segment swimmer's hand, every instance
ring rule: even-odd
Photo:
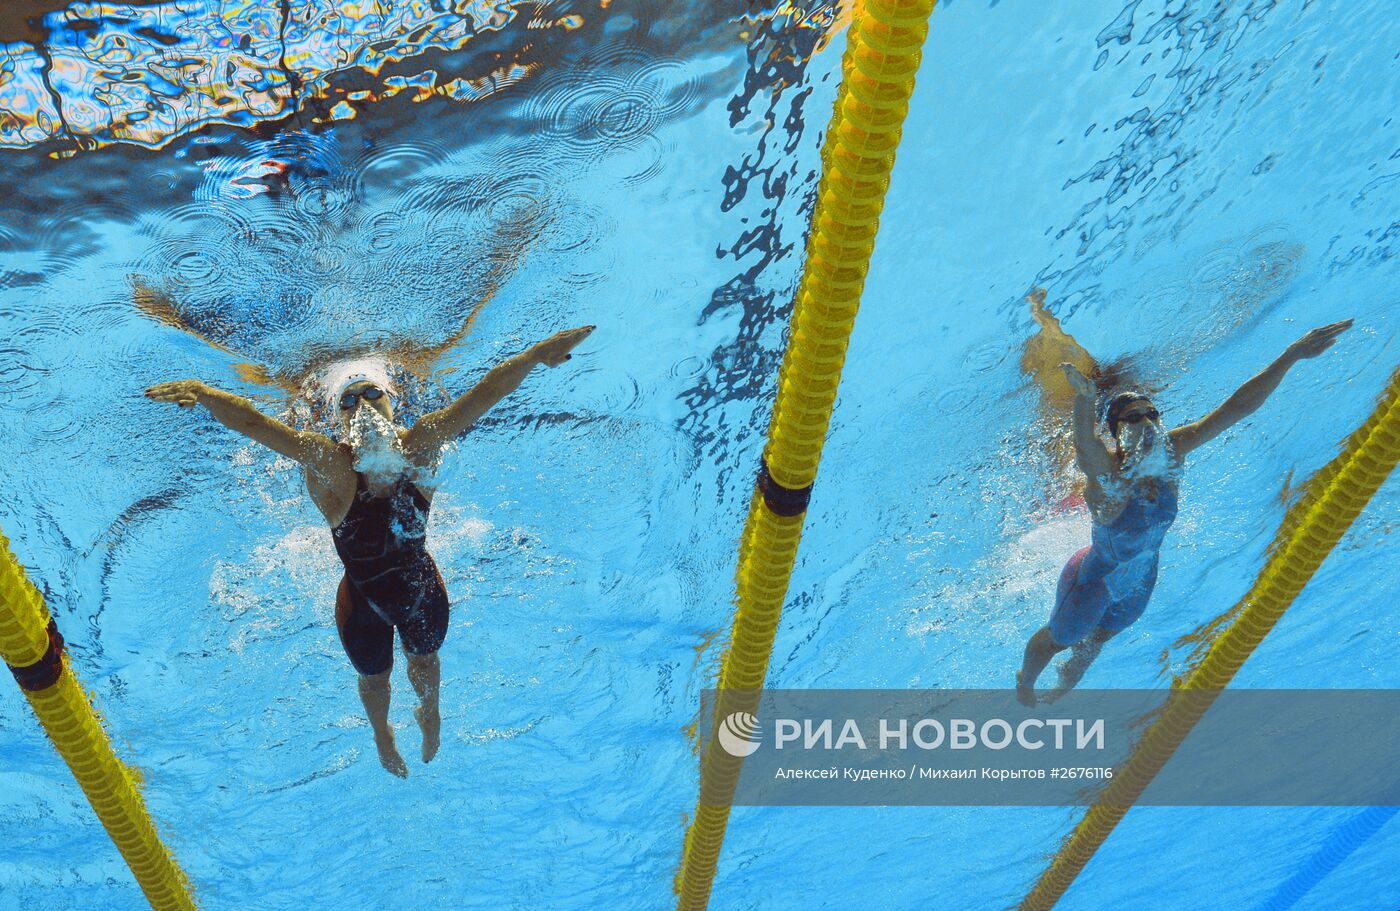
[[[1316,357],[1332,346],[1340,335],[1354,324],[1352,318],[1313,329],[1291,345],[1285,352],[1285,357],[1293,361]]]
[[[538,362],[550,367],[556,367],[570,359],[570,352],[596,329],[596,325],[589,325],[559,332],[534,346],[532,353]]]
[[[184,408],[192,407],[199,403],[200,395],[207,392],[209,387],[197,380],[183,380],[158,384],[147,389],[145,395],[155,401],[174,403]]]
[[[1026,296],[1025,300],[1031,305],[1033,312],[1038,312],[1044,309],[1047,292],[1045,288],[1041,287],[1034,287]]]
[[[1065,362],[1059,365],[1064,372],[1068,382],[1078,395],[1087,397],[1092,400],[1096,394],[1094,383],[1086,376],[1073,363]]]

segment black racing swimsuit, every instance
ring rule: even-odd
[[[397,628],[406,652],[413,655],[429,655],[439,650],[447,633],[450,605],[441,575],[426,547],[426,528],[430,502],[407,476],[398,478],[388,495],[378,496],[369,492],[363,475],[357,473],[356,495],[343,521],[332,530],[334,545],[346,570],[337,596],[336,619],[341,641],[353,665],[361,674],[372,675],[388,671],[392,665],[393,630]]]

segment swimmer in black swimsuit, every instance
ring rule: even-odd
[[[504,396],[516,389],[535,365],[559,366],[595,327],[589,326],[563,331],[494,367],[474,388],[447,407],[426,415],[407,430],[394,426],[393,387],[361,374],[345,378],[334,391],[341,427],[350,442],[337,444],[323,434],[296,430],[262,413],[248,400],[192,379],[160,384],[146,390],[150,398],[189,407],[202,403],[221,423],[302,464],[310,497],[331,525],[334,546],[345,567],[336,600],[336,621],[343,646],[359,675],[359,692],[372,726],[381,763],[393,774],[406,778],[409,769],[396,748],[388,717],[393,638],[396,628],[408,662],[408,677],[420,700],[414,715],[423,733],[422,760],[430,762],[439,747],[439,650],[448,629],[449,601],[440,573],[424,544],[432,490],[425,485],[443,450]]]

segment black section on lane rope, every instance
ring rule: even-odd
[[[56,683],[62,671],[62,655],[64,651],[64,640],[57,628],[55,621],[51,619],[47,625],[48,646],[43,656],[36,663],[19,667],[7,665],[21,688],[30,692],[34,692],[46,689]]]
[[[806,511],[812,493],[812,485],[794,489],[782,486],[771,476],[765,458],[761,457],[757,485],[769,509],[779,516],[790,517],[799,515]]]

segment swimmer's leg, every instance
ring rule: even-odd
[[[1019,701],[1026,706],[1035,706],[1037,699],[1034,688],[1036,680],[1055,654],[1069,647],[1056,642],[1050,632],[1049,627],[1045,626],[1038,630],[1030,639],[1025,649],[1022,668],[1016,675],[1016,693]]]
[[[380,761],[385,769],[396,776],[405,778],[409,775],[407,765],[397,750],[392,729],[387,721],[390,702],[390,672],[386,671],[381,674],[359,676],[359,694],[372,727]]]
[[[393,629],[378,616],[344,576],[337,592],[335,615],[336,624],[343,647],[359,675],[359,694],[372,728],[380,761],[386,770],[399,777],[408,777],[408,767],[397,750],[392,729],[388,721],[392,659]]]
[[[419,705],[413,714],[422,732],[422,761],[426,763],[431,761],[437,753],[440,742],[440,713],[439,709],[440,665],[438,654],[434,652],[426,655],[415,655],[406,653],[409,679],[419,698]]]
[[[401,642],[408,664],[408,676],[419,698],[419,704],[414,714],[422,732],[422,761],[428,763],[435,757],[440,745],[440,713],[439,708],[440,666],[438,653],[446,638],[450,616],[450,604],[443,579],[435,564],[430,561],[422,570],[423,574],[419,598],[398,626]]]
[[[1037,704],[1034,688],[1038,677],[1055,654],[1080,642],[1098,626],[1107,602],[1107,594],[1101,581],[1080,582],[1080,567],[1091,551],[1091,547],[1085,547],[1073,555],[1062,569],[1057,587],[1056,601],[1048,623],[1033,636],[1026,647],[1022,668],[1017,677],[1017,699],[1029,707]]]
[[[1158,565],[1155,559],[1139,583],[1134,594],[1110,603],[1099,618],[1095,626],[1074,645],[1072,655],[1059,667],[1059,684],[1045,697],[1048,702],[1056,700],[1075,687],[1098,655],[1104,643],[1133,624],[1143,613],[1149,601],[1157,580]]]
[[[1050,703],[1056,701],[1075,687],[1089,667],[1098,656],[1103,645],[1117,633],[1100,627],[1099,627],[1072,647],[1071,656],[1059,666],[1059,680],[1057,686],[1045,695],[1045,702]]]

